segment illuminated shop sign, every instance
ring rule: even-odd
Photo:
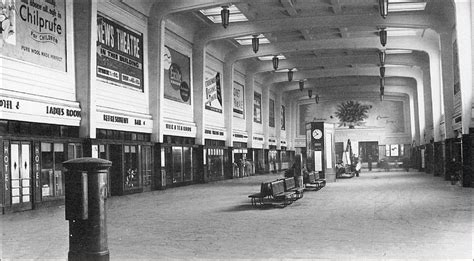
[[[2,34],[0,40],[0,46],[3,55],[50,68],[59,70],[66,71],[66,27],[65,0],[2,0]]]
[[[97,16],[97,77],[108,83],[124,87],[136,89],[143,91],[143,35],[133,31],[99,14]]]

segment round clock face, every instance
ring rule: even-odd
[[[323,134],[321,130],[317,129],[315,129],[314,131],[313,129],[312,135],[314,139],[319,139],[321,138]]]

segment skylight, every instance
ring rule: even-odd
[[[270,55],[266,56],[262,56],[258,57],[259,60],[264,61],[268,61],[273,59],[274,55]],[[283,55],[278,55],[276,56],[280,59],[279,60],[285,59],[287,58]]]
[[[410,54],[414,51],[411,50],[405,49],[389,49],[385,50],[385,53],[388,54]]]
[[[214,23],[222,23],[221,14],[222,7],[214,7],[216,8],[212,8],[200,10],[201,13]],[[236,22],[248,21],[248,20],[245,16],[235,5],[232,5],[228,7],[228,9],[230,14],[229,17],[229,23]]]
[[[280,70],[276,70],[275,72],[280,73],[287,73],[290,69],[278,69]],[[296,68],[292,68],[291,70],[294,72],[298,71],[298,69]]]
[[[409,0],[389,0],[388,11],[390,12],[394,12],[415,11],[421,11],[425,10],[426,4],[428,3],[424,2]]]
[[[252,44],[252,40],[253,36],[251,35],[247,36],[246,36],[234,38],[240,45],[250,45]],[[259,44],[265,44],[270,43],[268,39],[262,34],[258,35],[259,40]]]

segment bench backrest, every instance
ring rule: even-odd
[[[284,179],[285,191],[287,191],[295,188],[296,186],[296,185],[295,181],[293,177],[289,178],[286,178]]]
[[[271,182],[272,195],[277,195],[277,194],[285,192],[284,183],[284,181],[282,180],[279,180]]]
[[[271,190],[272,192],[271,183],[269,182],[264,182],[262,183],[261,184],[261,189],[260,191],[261,195],[266,196],[268,196],[272,194]]]

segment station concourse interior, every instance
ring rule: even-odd
[[[468,0],[98,0],[2,0],[0,54],[0,155],[4,164],[0,170],[0,207],[5,218],[64,207],[67,175],[64,161],[86,157],[104,159],[112,163],[106,177],[106,195],[119,205],[120,199],[167,196],[180,191],[193,195],[190,190],[223,186],[240,195],[231,184],[238,184],[243,189],[254,183],[256,191],[265,178],[282,175],[292,169],[295,159],[301,155],[306,170],[317,172],[327,183],[328,193],[356,193],[348,184],[377,190],[376,184],[390,191],[382,181],[418,184],[425,179],[430,189],[439,189],[442,196],[454,192],[461,209],[467,209],[466,200],[472,198],[474,154],[473,12],[474,4]],[[354,166],[358,161],[362,169],[360,178],[339,180],[338,165]],[[335,254],[327,248],[324,257],[348,257]],[[231,252],[231,258],[253,257]],[[201,258],[223,257],[203,254],[196,250]],[[416,259],[416,252],[405,256]],[[295,257],[310,257],[307,252]],[[472,234],[472,224],[465,228]],[[267,253],[264,257],[280,258]],[[439,184],[450,185],[448,190]],[[308,205],[320,209],[319,204]],[[425,192],[436,197],[436,192]]]

